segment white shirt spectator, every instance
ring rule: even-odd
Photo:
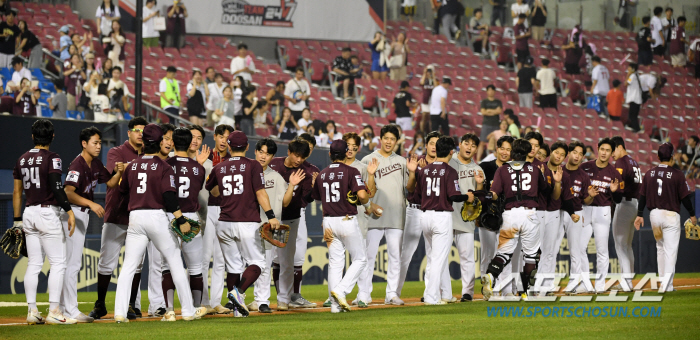
[[[642,92],[646,92],[655,87],[657,82],[657,78],[653,75],[648,73],[647,74],[643,74],[639,76],[640,81],[642,86]]]
[[[293,96],[296,91],[300,91],[304,94],[310,94],[310,87],[308,82],[303,78],[301,80],[297,80],[293,78],[286,83],[285,88],[284,95],[288,97],[293,98]],[[293,111],[302,111],[306,106],[306,101],[300,100],[295,104],[288,100],[287,99],[288,107]]]
[[[122,88],[124,89],[124,96],[128,96],[130,94],[129,90],[127,86],[124,82],[120,80],[118,81],[114,81],[113,79],[109,79],[107,88],[108,94],[110,98],[114,95],[113,91]]]
[[[232,59],[230,66],[230,70],[232,74],[247,67],[253,74],[256,69],[253,59],[249,54],[246,58],[242,58],[238,56]],[[252,74],[248,72],[240,72],[234,76],[234,77],[239,75],[243,77],[247,83],[252,81]]]
[[[96,18],[101,19],[100,28],[102,36],[107,36],[111,33],[112,29],[112,20],[105,18],[106,16],[113,17],[121,17],[119,9],[118,3],[114,5],[114,11],[112,12],[110,7],[106,6],[104,11],[102,10],[103,2],[97,9],[96,14]]]
[[[26,78],[31,81],[32,79],[32,75],[30,70],[26,68],[23,67],[18,73],[18,71],[14,71],[11,79],[15,84],[15,86],[19,86],[21,83],[21,79]]]
[[[243,92],[240,88],[236,88],[233,92],[234,104],[235,116],[243,115],[242,114],[242,104],[241,99],[242,101]]]
[[[513,26],[517,25],[518,17],[519,14],[526,14],[529,10],[529,6],[525,2],[519,5],[516,1],[516,3],[513,3],[511,7],[511,11],[515,13],[517,15],[512,19],[513,21]],[[527,19],[523,23],[527,29],[529,26]]]
[[[209,89],[209,93],[210,95],[206,104],[207,110],[213,111],[217,109],[221,100],[223,97],[223,90],[227,85],[223,81],[220,88],[215,82],[208,85]]]
[[[159,84],[159,93],[163,94],[167,92],[169,84],[174,84],[175,80],[175,78],[171,81],[166,78],[161,79],[161,80]],[[174,107],[176,107],[173,105],[168,105],[164,107],[162,108],[164,109]],[[182,102],[182,93],[180,93],[180,102]]]
[[[661,22],[663,26],[664,27],[668,26],[668,28],[663,29],[663,37],[668,39],[670,30],[673,26],[677,26],[677,22],[675,18],[671,18],[671,20],[667,19],[665,15],[663,16],[665,17],[661,18]]]
[[[110,101],[108,97],[104,95],[98,95],[91,99],[91,108],[94,113],[95,122],[111,122],[117,118],[111,113],[110,106]]]
[[[609,73],[607,68],[601,64],[599,64],[593,68],[592,75],[592,79],[597,81],[596,85],[593,89],[592,93],[595,95],[599,95],[606,96],[609,90],[610,90],[609,85]]]
[[[300,135],[305,132],[302,128],[312,124],[312,120],[307,120],[303,118],[301,118],[297,121],[297,125],[301,128],[298,130],[298,134]]]
[[[142,30],[143,38],[149,38],[160,37],[159,32],[154,29],[154,20],[159,16],[154,16],[147,21],[142,24]],[[144,5],[143,10],[143,19],[158,11],[155,6],[151,9]]]
[[[660,31],[662,31],[663,26],[660,18],[655,16],[654,15],[651,19],[650,26],[651,32],[651,36],[653,40],[652,46],[653,48],[662,45],[662,38],[659,32]]]
[[[697,44],[700,44],[700,38],[696,38],[696,39],[692,41],[689,47],[689,50],[695,51],[696,49]],[[698,56],[694,57],[696,58],[700,57]]]
[[[441,99],[447,99],[447,94],[448,92],[446,88],[442,86],[436,86],[433,90],[431,95],[430,102],[430,115],[438,115],[442,113]]]
[[[640,87],[640,81],[638,81],[638,73],[634,73],[629,76],[627,80],[626,103],[635,103],[641,105],[642,103],[642,90]]]
[[[555,71],[550,68],[543,68],[538,71],[536,75],[536,79],[540,82],[540,88],[538,92],[542,95],[546,95],[555,94],[556,90],[554,84],[555,78],[556,80],[556,75]]]
[[[326,147],[330,145],[330,143],[334,140],[338,140],[342,139],[342,134],[338,132],[336,132],[332,137],[325,133],[321,133],[319,137],[320,142],[316,144],[318,145],[316,146],[322,146]]]

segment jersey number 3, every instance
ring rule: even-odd
[[[240,174],[224,176],[222,180],[224,189],[222,194],[225,196],[229,196],[233,193],[234,195],[238,195],[242,194],[244,190],[243,181],[243,176]],[[231,183],[232,178],[235,186],[235,190]]]

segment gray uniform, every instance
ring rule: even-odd
[[[364,206],[358,204],[357,209],[357,213],[358,223],[364,239],[366,237],[368,220],[368,216],[365,213],[366,210]],[[365,184],[367,184],[368,176],[369,175],[367,171],[367,165],[355,159],[350,166],[356,168],[360,173]]]
[[[275,216],[281,217],[283,205],[283,199],[289,185],[279,173],[271,168],[269,167],[263,172],[265,179],[265,189],[269,198],[270,204]],[[268,219],[261,206],[260,208],[260,214],[262,223],[267,222]]]
[[[472,161],[468,164],[463,163],[454,155],[449,162],[449,165],[458,172],[459,184],[462,194],[466,194],[470,190],[476,190],[476,183],[475,176],[479,171],[483,171],[479,165]],[[459,231],[473,233],[475,229],[475,222],[464,222],[461,217],[462,202],[453,202],[453,209],[454,207],[452,222],[453,220],[453,229]]]
[[[405,158],[393,153],[388,157],[384,157],[377,151],[364,157],[361,162],[366,167],[373,158],[377,158],[379,162],[378,170],[375,175],[375,184],[377,188],[377,192],[371,200],[374,203],[382,207],[383,213],[381,217],[377,217],[373,215],[368,218],[368,229],[399,229],[403,230],[404,226],[406,207],[406,197],[405,188],[407,183],[408,177],[407,163]]]

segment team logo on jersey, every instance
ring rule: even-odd
[[[455,180],[454,182],[455,186],[455,190],[458,192],[461,192],[459,185],[458,180]]]
[[[72,170],[74,171],[69,171],[69,172],[66,178],[66,182],[77,182],[79,178],[80,173],[77,171],[76,171]]]
[[[623,169],[621,168],[616,168],[616,169],[620,174],[621,176],[623,173]]]
[[[175,182],[175,177],[174,175],[170,175],[170,183],[171,187],[175,188],[176,187]]]
[[[363,186],[365,185],[363,181],[362,180],[361,175],[356,175],[355,178],[358,186]]]
[[[193,167],[192,170],[193,174],[196,176],[198,176],[199,169],[197,167]]]
[[[240,166],[240,170],[241,172],[245,172],[246,167],[245,164],[241,164]]]
[[[62,168],[62,162],[60,158],[55,158],[52,160],[53,168],[53,169],[57,170],[61,170]],[[31,159],[30,160],[31,162]],[[31,166],[31,163],[30,164]]]

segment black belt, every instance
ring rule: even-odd
[[[514,197],[506,198],[505,202],[506,204],[519,201],[538,201],[538,199],[537,197],[529,196],[523,196],[519,199],[516,197]]]
[[[86,207],[82,207],[76,206],[73,208],[78,208],[78,210],[82,212],[85,212],[89,209]]]
[[[52,207],[54,207],[54,205],[43,204],[39,205],[43,208]]]
[[[409,203],[409,207],[412,208],[417,209],[421,209],[421,205],[419,204],[415,204]]]
[[[630,198],[626,197],[625,199],[626,201],[630,201],[634,199],[638,199],[637,198],[633,197],[628,197]]]

